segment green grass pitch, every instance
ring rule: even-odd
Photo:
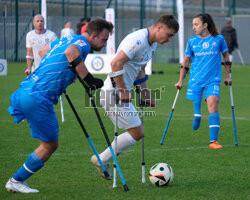
[[[165,162],[172,166],[175,176],[172,185],[164,188],[158,188],[152,185],[146,176],[146,184],[141,184],[141,145],[140,141],[117,158],[130,192],[124,192],[121,181],[118,176],[118,188],[112,189],[112,181],[107,181],[101,178],[90,162],[90,158],[93,153],[90,146],[64,97],[63,98],[66,123],[61,123],[60,108],[59,104],[54,107],[59,120],[60,131],[59,136],[59,148],[40,171],[27,180],[28,185],[41,191],[37,194],[18,194],[8,193],[5,189],[5,183],[19,168],[25,161],[27,157],[38,145],[38,141],[31,138],[29,125],[26,120],[19,124],[13,123],[13,119],[7,112],[10,95],[17,89],[19,84],[24,78],[25,63],[8,63],[8,76],[0,76],[0,86],[1,90],[0,107],[0,199],[71,199],[122,200],[127,199],[131,200],[174,199],[250,199],[250,164],[249,160],[250,156],[250,108],[249,104],[250,88],[250,66],[233,65],[232,69],[233,87],[236,121],[239,147],[235,147],[229,88],[221,84],[221,99],[219,105],[219,110],[221,122],[219,141],[225,148],[221,150],[212,150],[208,148],[209,139],[208,118],[208,112],[204,100],[202,104],[202,116],[201,127],[195,133],[192,129],[193,111],[192,102],[185,99],[188,76],[180,93],[164,143],[160,146],[160,141],[169,116],[176,92],[174,85],[179,79],[179,66],[171,64],[153,66],[153,70],[163,70],[164,74],[151,75],[148,82],[148,87],[152,89],[161,89],[160,96],[158,92],[157,109],[143,109],[147,111],[156,111],[150,116],[144,116],[146,175],[152,165],[158,162]],[[98,152],[103,151],[107,146],[95,114],[92,108],[85,108],[87,98],[81,84],[78,82],[68,87],[67,91],[81,118]],[[103,109],[99,108],[102,118],[111,141],[113,140],[113,126],[108,118],[104,116]],[[104,75],[98,77],[105,79]]]

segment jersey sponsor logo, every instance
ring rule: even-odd
[[[213,51],[210,51],[206,52],[201,52],[195,53],[195,56],[202,56],[211,55],[215,55],[219,53],[214,51]]]
[[[209,47],[209,43],[208,42],[204,42],[202,46],[204,49],[208,48]]]
[[[104,65],[104,60],[99,56],[97,56],[93,58],[91,62],[91,66],[95,71],[99,71],[103,69]]]
[[[81,47],[88,45],[85,43],[86,42],[82,40],[78,40],[73,44],[79,45]]]

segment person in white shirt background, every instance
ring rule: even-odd
[[[74,35],[75,33],[73,29],[72,28],[72,23],[70,21],[66,21],[64,25],[64,27],[61,31],[61,38],[71,35]]]
[[[42,15],[39,14],[34,17],[33,22],[34,30],[31,31],[27,33],[26,38],[26,44],[27,52],[26,56],[27,64],[27,69],[25,70],[25,74],[28,75],[32,73],[39,65],[41,60],[41,58],[38,53],[41,48],[53,41],[57,39],[57,37],[55,33],[47,29],[45,29],[44,24],[44,19]]]

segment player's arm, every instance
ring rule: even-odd
[[[146,81],[147,78],[146,77],[145,68],[143,69],[139,72],[138,78],[137,76],[137,81],[143,81],[140,84],[141,95],[145,102],[145,105],[151,107],[156,107],[156,101],[153,97],[152,99],[151,93],[147,86]]]
[[[42,58],[47,54],[50,49],[50,45],[48,44],[46,45],[39,50],[39,56]]]
[[[101,88],[103,85],[103,81],[100,79],[94,78],[88,71],[86,66],[81,57],[81,52],[78,46],[72,44],[68,46],[65,51],[65,54],[70,64],[78,73],[81,78],[90,86],[92,90],[95,89]]]
[[[120,93],[120,100],[124,102],[130,102],[131,100],[131,95],[128,91],[125,84],[122,72],[121,74],[118,72],[121,72],[125,63],[130,60],[128,56],[126,55],[124,51],[121,50],[114,58],[111,63],[111,68],[113,73],[118,73],[121,75],[114,77],[114,80],[118,89]]]
[[[179,81],[175,84],[175,86],[177,89],[181,89],[183,84],[184,79],[189,69],[190,56],[189,58],[186,54],[180,68],[180,77]]]
[[[32,47],[28,47],[30,48],[27,48],[27,53],[26,57],[27,65],[27,69],[25,70],[25,74],[28,75],[31,73],[31,70],[34,60]]]
[[[224,51],[226,52],[222,53],[224,58],[225,74],[225,79],[224,81],[225,85],[231,85],[232,83],[231,76],[230,78],[231,63],[229,59],[229,56],[228,51]]]

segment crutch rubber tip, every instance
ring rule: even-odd
[[[125,192],[129,191],[129,189],[127,185],[125,183],[123,186]]]
[[[238,146],[238,144],[235,144],[235,146]]]
[[[104,173],[105,177],[109,177],[109,173],[106,171],[104,171]]]

